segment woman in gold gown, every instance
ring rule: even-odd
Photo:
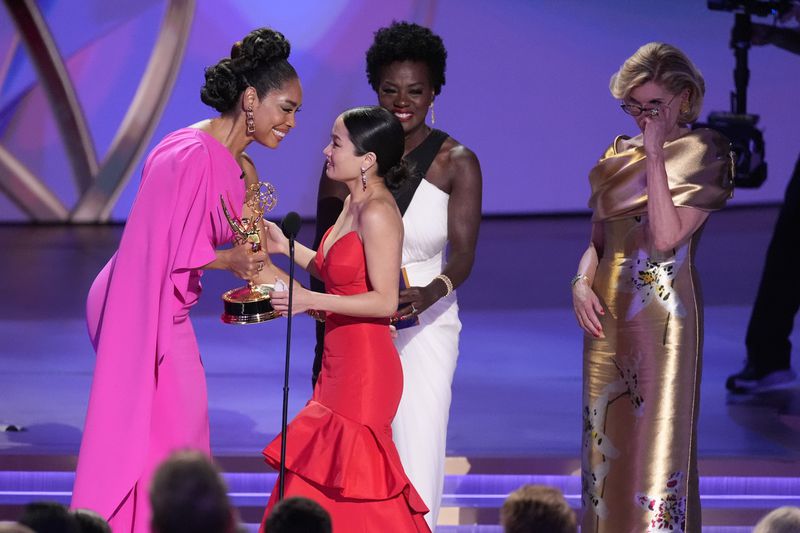
[[[582,460],[583,532],[638,533],[654,531],[701,532],[696,448],[703,327],[702,301],[693,260],[700,233],[709,213],[724,206],[732,191],[729,141],[715,130],[687,128],[699,116],[704,93],[704,79],[682,51],[660,42],[643,45],[611,78],[610,90],[625,112],[632,115],[641,133],[635,137],[618,136],[590,173],[592,220],[591,242],[582,257],[572,287],[574,310],[584,334],[583,381],[583,456]]]

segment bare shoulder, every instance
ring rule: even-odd
[[[482,177],[480,165],[477,155],[470,149],[452,138],[448,138],[442,147],[445,159],[441,163],[441,168],[448,187],[444,191],[452,194],[460,191],[471,195],[475,194],[479,195],[482,187]]]
[[[390,194],[386,194],[372,199],[363,206],[359,213],[359,224],[362,230],[371,231],[392,231],[396,228],[402,228],[402,220],[396,203]]]
[[[443,144],[437,156],[437,160],[445,167],[450,167],[460,172],[480,169],[480,165],[477,155],[470,149],[452,137],[449,137]]]

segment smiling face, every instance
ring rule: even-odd
[[[383,68],[378,89],[379,105],[393,113],[400,121],[406,135],[423,127],[428,110],[434,98],[434,92],[430,79],[429,69],[425,63],[414,61],[398,61],[390,64]]]
[[[323,152],[326,158],[326,175],[331,179],[337,181],[346,181],[360,177],[360,173],[361,169],[364,164],[365,156],[358,156],[342,117],[341,114],[334,123],[331,133],[331,141],[325,148]]]
[[[302,103],[302,88],[298,78],[293,78],[284,83],[281,88],[268,92],[260,102],[256,100],[255,91],[251,87],[245,95],[245,108],[252,103],[255,122],[255,131],[252,139],[269,148],[276,148],[283,139],[295,125],[296,114]]]
[[[637,107],[643,108],[644,112],[642,112],[637,116],[633,117],[640,130],[644,132],[645,126],[645,120],[649,117],[652,110],[661,110],[668,107],[670,109],[669,116],[669,122],[667,125],[667,131],[671,132],[679,127],[678,120],[682,103],[688,98],[688,90],[675,94],[671,93],[660,84],[653,81],[649,81],[631,90],[628,96],[624,99],[623,103]]]

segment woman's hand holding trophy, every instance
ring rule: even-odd
[[[230,251],[231,270],[239,277],[248,281],[248,286],[229,290],[222,295],[225,309],[221,319],[226,323],[235,324],[250,324],[263,322],[278,317],[277,313],[273,310],[269,300],[269,293],[274,285],[260,282],[265,265],[272,266],[261,240],[264,213],[272,210],[277,203],[277,196],[274,187],[266,182],[259,182],[248,186],[242,218],[233,218],[226,205],[224,198],[220,197],[223,212],[234,234],[234,246]]]

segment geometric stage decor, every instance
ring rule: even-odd
[[[167,9],[146,68],[130,105],[102,162],[98,161],[93,142],[73,85],[57,46],[35,0],[3,0],[26,47],[53,112],[59,133],[66,149],[79,199],[74,206],[67,206],[32,172],[0,144],[0,190],[34,221],[94,223],[107,221],[116,200],[126,183],[160,118],[173,86],[184,54],[195,9],[195,0],[167,0]]]

